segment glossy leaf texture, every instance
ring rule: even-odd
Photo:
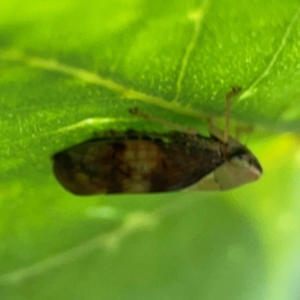
[[[15,0],[0,3],[0,253],[0,300],[71,299],[182,299],[299,300],[300,207],[299,203],[300,161],[298,129],[300,125],[300,44],[300,6],[297,0],[236,1],[232,0],[178,1],[115,0],[111,1],[49,1],[43,2]],[[232,100],[232,121],[254,128],[251,133],[241,135],[240,139],[256,154],[264,168],[264,174],[259,182],[228,192],[177,192],[156,194],[77,197],[65,191],[53,177],[51,157],[54,153],[100,134],[103,129],[169,131],[166,127],[131,116],[127,109],[136,107],[159,118],[207,133],[205,117],[223,117],[226,93],[234,86],[242,87],[242,92]]]

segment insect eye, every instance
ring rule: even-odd
[[[239,148],[232,152],[232,153],[229,158],[230,161],[235,165],[236,165],[240,167],[247,167],[252,164],[252,160],[250,155],[249,157],[249,153],[248,151],[244,149]]]
[[[234,150],[233,150],[229,157],[229,159],[235,158],[236,159],[244,160],[248,160],[249,154],[248,156],[248,151],[243,148],[238,148]]]

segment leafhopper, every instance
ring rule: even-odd
[[[129,110],[133,115],[140,116],[151,121],[162,123],[177,130],[166,133],[142,132],[132,130],[117,132],[112,131],[104,133],[101,138],[95,138],[69,148],[58,153],[53,156],[53,169],[56,177],[63,187],[75,194],[82,195],[89,195],[111,193],[143,193],[162,192],[178,190],[228,190],[259,179],[262,174],[262,168],[258,160],[250,150],[235,139],[229,136],[230,106],[231,97],[238,91],[234,89],[226,95],[226,120],[224,132],[209,122],[209,137],[205,137],[192,130],[157,119],[141,112],[137,109]]]

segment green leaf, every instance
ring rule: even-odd
[[[251,299],[298,300],[300,234],[299,208],[299,138],[295,135],[300,125],[300,70],[299,36],[300,32],[300,6],[297,0],[235,1],[231,0],[175,1],[116,0],[112,1],[54,1],[38,2],[30,0],[0,3],[0,133],[1,139],[0,158],[0,299],[131,299]],[[264,176],[259,182],[228,192],[163,193],[157,194],[77,197],[65,191],[54,178],[51,159],[53,154],[108,129],[170,130],[160,125],[131,116],[127,109],[137,106],[142,110],[164,120],[206,132],[205,116],[223,117],[226,93],[234,86],[242,87],[242,91],[232,101],[232,121],[255,127],[248,144],[264,166]],[[241,141],[245,142],[248,137],[242,136]]]

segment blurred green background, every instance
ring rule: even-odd
[[[300,159],[298,130],[300,125],[300,47],[300,6],[298,0],[279,0],[161,1],[133,0],[91,1],[23,1],[17,0],[0,3],[0,296],[1,300],[70,299],[183,299],[300,300]],[[177,192],[156,194],[77,197],[70,194],[61,187],[52,174],[51,157],[54,153],[93,136],[105,129],[122,129],[169,130],[158,125],[130,116],[127,109],[136,106],[158,117],[206,132],[205,115],[219,118],[221,127],[226,94],[236,84],[244,89],[232,102],[232,120],[239,126],[253,127],[252,131],[239,137],[259,158],[264,168],[264,175],[258,182],[227,192]]]

